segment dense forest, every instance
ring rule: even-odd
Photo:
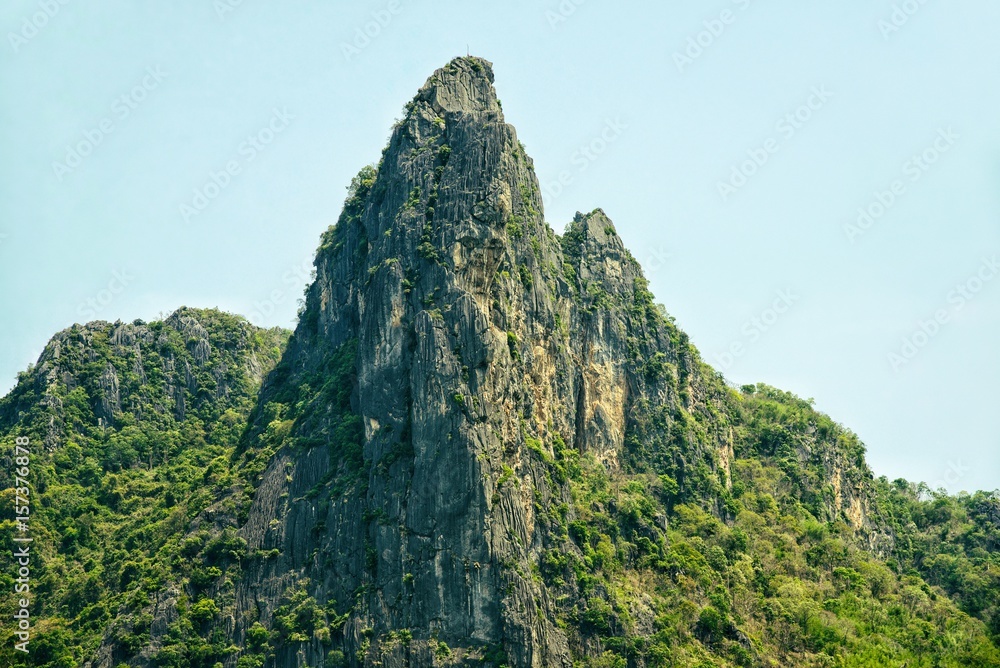
[[[276,364],[288,335],[287,331],[257,329],[241,318],[215,311],[181,309],[160,323],[93,323],[63,331],[48,344],[37,366],[21,374],[17,387],[0,402],[3,471],[0,475],[4,536],[15,535],[14,504],[15,437],[30,438],[30,504],[32,636],[27,657],[15,651],[15,629],[5,622],[0,656],[4,665],[80,666],[95,650],[110,622],[125,608],[140,606],[170,580],[183,554],[181,542],[192,521],[214,501],[216,490],[228,487],[231,475],[229,462],[264,375]],[[17,569],[11,549],[0,553],[0,600],[5,611],[15,609],[14,581]]]

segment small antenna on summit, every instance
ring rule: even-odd
[[[467,46],[467,57],[471,57],[471,53],[468,43]]]

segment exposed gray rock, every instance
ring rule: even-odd
[[[121,401],[118,374],[114,366],[109,361],[99,381],[100,394],[96,411],[98,417],[104,420],[105,424],[113,424],[116,414],[121,414]]]
[[[534,575],[546,550],[579,550],[545,518],[548,509],[565,504],[568,521],[575,518],[569,486],[552,477],[551,464],[564,448],[592,459],[611,473],[638,466],[671,471],[683,490],[700,471],[728,487],[734,440],[732,425],[717,416],[728,396],[724,385],[700,360],[686,338],[652,302],[639,266],[602,210],[577,215],[560,239],[545,222],[539,185],[531,161],[505,119],[493,87],[492,65],[479,58],[459,58],[435,73],[407,107],[374,173],[362,172],[337,226],[325,234],[299,326],[278,369],[265,384],[241,451],[244,465],[259,454],[266,463],[248,473],[249,508],[234,517],[241,484],[195,520],[193,530],[218,532],[237,524],[248,549],[220,628],[239,650],[226,658],[226,668],[253,654],[246,639],[255,622],[274,630],[277,612],[297,591],[315,599],[334,637],[299,637],[255,658],[277,668],[329,665],[423,667],[450,665],[571,668],[575,658],[601,655],[600,642],[569,633],[557,622],[585,604],[574,583],[556,591]],[[859,527],[867,523],[867,500],[858,483],[844,475],[837,493],[837,508]],[[205,329],[182,314],[170,318],[199,365],[212,350]],[[182,417],[196,367],[179,370],[169,357],[163,366],[175,410]],[[637,630],[651,635],[657,611],[641,595],[628,612]],[[214,368],[217,392],[225,392],[225,369]],[[845,462],[831,456],[829,470],[847,470]],[[722,516],[720,498],[705,499]],[[132,665],[151,665],[148,651]]]
[[[280,557],[252,568],[236,590],[237,643],[254,620],[271,625],[270,615],[298,579],[308,578],[317,601],[355,602],[343,633],[346,656],[363,656],[365,665],[444,666],[426,647],[439,641],[448,644],[450,661],[461,662],[498,646],[515,667],[572,666],[569,639],[552,621],[558,616],[550,592],[529,576],[549,538],[535,511],[536,494],[548,499],[566,493],[547,484],[544,466],[527,442],[541,443],[550,458],[554,434],[613,468],[621,467],[630,417],[642,398],[667,406],[679,403],[674,377],[651,385],[637,369],[646,350],[629,350],[631,336],[664,353],[674,368],[690,364],[665,327],[631,311],[642,274],[602,210],[577,217],[562,243],[544,221],[540,191],[532,165],[497,103],[490,63],[462,57],[434,74],[408,107],[408,114],[395,130],[359,217],[345,216],[317,260],[317,278],[308,295],[307,310],[286,359],[289,369],[315,369],[328,353],[357,340],[357,385],[352,403],[365,425],[364,459],[369,471],[359,494],[346,492],[309,500],[307,493],[340,467],[320,449],[275,457],[263,477],[242,533],[252,550],[280,549]],[[309,644],[278,653],[275,666],[318,665],[327,648]],[[404,649],[393,642],[393,630],[411,631],[414,641]],[[648,626],[651,612],[636,609],[637,617]],[[265,389],[262,404],[280,387]],[[403,444],[406,456],[392,455]],[[729,445],[720,435],[716,448]]]

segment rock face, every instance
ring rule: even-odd
[[[278,555],[253,564],[235,587],[233,641],[245,647],[252,625],[275,628],[275,612],[300,590],[342,623],[340,649],[331,650],[320,636],[275,650],[274,666],[303,667],[342,659],[352,665],[417,667],[465,663],[526,667],[573,666],[573,656],[592,651],[555,624],[580,597],[559,600],[534,573],[547,549],[577,550],[544,509],[568,505],[562,525],[575,519],[569,484],[552,475],[569,457],[584,457],[605,472],[654,470],[672,476],[681,495],[701,493],[719,513],[733,455],[733,427],[718,415],[731,410],[730,392],[650,298],[642,272],[602,210],[577,216],[561,239],[545,224],[541,195],[532,163],[500,110],[488,61],[463,57],[434,73],[408,107],[377,167],[359,173],[339,224],[325,235],[304,314],[279,371],[266,386],[245,448],[276,451],[256,485],[252,506],[240,531],[251,551]],[[284,440],[269,440],[268,429],[289,416],[295,421]],[[315,392],[316,384],[333,378],[341,397]],[[347,370],[332,371],[330,359],[347,360]]]
[[[117,428],[124,413],[140,426],[150,429],[163,429],[166,413],[183,420],[186,404],[213,404],[205,419],[216,413],[215,401],[206,402],[205,391],[221,399],[237,388],[242,402],[251,388],[261,383],[264,376],[258,346],[262,341],[277,350],[288,333],[277,330],[262,332],[241,318],[213,311],[180,308],[162,322],[146,323],[140,320],[131,323],[98,321],[74,326],[55,335],[42,352],[37,365],[21,377],[21,382],[0,404],[0,426],[30,421],[37,410],[45,411],[48,426],[43,439],[49,451],[64,443],[68,426],[64,423],[63,396],[76,390],[86,404],[85,417],[94,416],[98,427]],[[225,349],[211,351],[210,339],[225,342]],[[149,371],[156,375],[151,381]]]
[[[371,182],[360,185],[317,260],[318,276],[288,362],[289,368],[316,368],[316,352],[356,346],[356,381],[350,404],[364,425],[362,478],[347,492],[294,503],[332,472],[344,476],[343,463],[307,452],[287,461],[294,473],[286,478],[287,462],[272,460],[243,531],[251,549],[279,548],[283,554],[240,585],[237,609],[261,609],[264,622],[286,587],[271,585],[271,579],[309,578],[319,599],[359,602],[344,628],[346,653],[363,656],[366,665],[435,665],[433,642],[447,642],[453,661],[505,649],[514,666],[570,665],[566,638],[552,624],[546,592],[523,576],[541,542],[532,514],[534,479],[543,473],[525,453],[525,438],[542,430],[575,431],[578,378],[565,331],[574,319],[558,241],[543,222],[537,180],[512,128],[503,122],[488,62],[464,58],[435,73],[408,108]],[[595,449],[621,442],[623,425],[611,416],[585,439]],[[386,640],[389,631],[409,629],[416,640],[407,647]],[[262,529],[275,516],[283,520],[272,534]],[[611,378],[617,392],[623,392],[624,378]],[[306,663],[322,659],[305,651]],[[290,655],[280,665],[297,665]],[[601,382],[599,370],[588,385]]]

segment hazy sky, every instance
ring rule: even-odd
[[[1000,487],[997,330],[1000,323],[1000,187],[1000,5],[993,0],[875,0],[859,3],[723,0],[702,3],[566,1],[281,3],[252,0],[114,1],[6,0],[0,10],[0,134],[0,390],[7,390],[54,332],[81,320],[150,319],[184,305],[222,308],[249,316],[258,324],[292,326],[320,233],[337,218],[351,175],[379,157],[395,117],[433,70],[468,50],[493,61],[505,113],[536,162],[550,224],[560,233],[575,211],[603,207],[646,270],[654,291],[710,362],[737,383],[764,381],[801,395],[862,436],[876,474],[920,480],[952,490]]]

